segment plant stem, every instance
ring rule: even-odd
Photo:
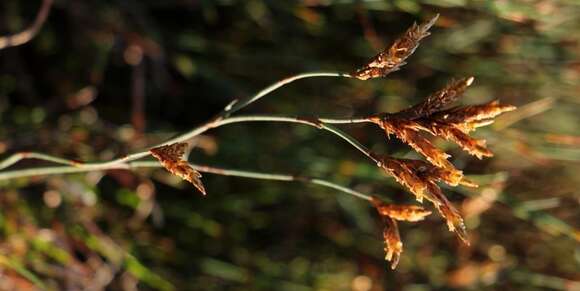
[[[41,28],[48,17],[53,0],[43,0],[42,4],[32,25],[24,30],[18,33],[10,35],[2,36],[0,38],[0,50],[5,49],[3,48],[18,46],[26,43],[32,39],[38,32]]]
[[[349,135],[329,124],[340,124],[369,122],[366,118],[353,119],[329,119],[301,118],[281,116],[257,115],[230,117],[228,116],[238,111],[283,86],[300,79],[316,77],[342,77],[351,78],[349,74],[334,72],[311,72],[292,76],[277,82],[265,88],[254,95],[244,100],[230,104],[214,119],[183,134],[152,147],[153,148],[164,145],[186,141],[207,131],[214,128],[233,123],[262,121],[269,122],[284,122],[302,124],[311,126],[328,131],[340,137],[345,140],[368,157],[377,162],[369,150]],[[126,169],[131,168],[131,162],[150,155],[149,149],[109,161],[99,162],[85,163],[53,156],[41,153],[31,152],[25,152],[17,153],[0,162],[0,170],[8,167],[24,159],[37,159],[70,166],[73,168],[59,167],[54,167],[34,169],[29,169],[0,173],[0,180],[4,179],[17,178],[18,173],[28,176],[32,173],[47,174],[69,173],[95,170],[116,169]],[[35,170],[43,170],[39,172]]]
[[[368,118],[360,118],[340,119],[320,118],[318,118],[319,121],[323,123],[332,124],[347,124],[366,123],[372,123],[372,121]]]
[[[230,124],[246,122],[280,122],[302,124],[325,130],[338,136],[346,141],[366,156],[375,162],[379,161],[371,154],[370,150],[346,133],[339,129],[331,125],[317,122],[317,119],[310,119],[293,117],[266,115],[248,115],[244,116],[229,117],[205,124],[193,130],[187,134],[182,135],[162,144],[170,144],[184,141],[203,133],[211,129]],[[84,163],[65,159],[40,153],[30,152],[17,153],[0,162],[0,170],[12,165],[23,159],[36,159],[72,166],[79,169],[90,170],[97,170],[123,168],[127,168],[127,163],[149,155],[149,151],[144,151],[129,155],[125,157],[109,161],[98,163]]]
[[[284,174],[277,174],[243,170],[238,170],[214,167],[205,165],[191,164],[194,169],[201,172],[227,176],[232,176],[249,178],[266,180],[285,181],[291,181],[308,183],[322,186],[340,191],[358,198],[370,201],[372,200],[371,196],[326,180],[307,176],[300,176]],[[6,171],[0,173],[0,181],[5,180],[34,176],[57,174],[66,174],[86,172],[96,170],[128,169],[147,168],[158,168],[162,167],[158,161],[136,161],[123,164],[110,165],[96,169],[85,168],[81,168],[73,166],[67,166],[45,167],[29,169]]]
[[[244,100],[240,101],[235,101],[229,106],[224,110],[223,116],[228,116],[238,111],[263,97],[268,94],[287,84],[288,84],[300,79],[316,77],[340,77],[351,78],[353,77],[346,73],[334,72],[309,72],[292,76],[281,80],[276,82],[269,86],[263,89],[254,95]]]

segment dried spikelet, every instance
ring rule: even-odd
[[[443,168],[438,167],[424,161],[418,160],[402,159],[398,159],[404,163],[420,178],[438,182],[441,181],[451,186],[456,186],[462,183],[465,178],[464,177],[462,171],[454,171]],[[474,182],[470,182],[465,184],[471,185]]]
[[[453,80],[450,82],[443,88],[427,97],[424,101],[409,108],[394,114],[395,117],[410,119],[414,119],[422,117],[426,117],[442,109],[446,106],[456,101],[474,81],[474,76],[457,80]]]
[[[419,45],[419,42],[430,34],[428,31],[437,20],[439,15],[438,14],[430,20],[419,25],[415,23],[399,38],[389,47],[384,50],[377,55],[369,62],[364,66],[352,74],[353,77],[363,80],[374,78],[383,77],[397,70],[405,64],[405,60],[414,52]]]
[[[441,169],[426,162],[417,160],[399,159],[385,157],[381,164],[382,168],[394,177],[401,184],[416,196],[417,200],[420,201],[424,198],[432,202],[446,222],[450,231],[455,232],[464,243],[468,244],[467,237],[462,217],[459,213],[443,194],[436,182],[442,181],[450,185],[455,186],[463,182],[463,175],[459,176],[445,169]],[[469,181],[464,184],[472,185]]]
[[[431,211],[427,210],[422,207],[415,205],[404,205],[388,204],[383,202],[375,197],[374,196],[372,202],[378,213],[382,216],[387,216],[399,221],[405,221],[414,222],[423,220],[427,216],[431,214]]]
[[[426,192],[427,186],[424,180],[417,176],[411,168],[410,168],[404,163],[397,159],[385,157],[379,165],[386,173],[394,177],[397,182],[407,188],[411,193],[415,195],[417,201],[422,202]]]
[[[496,116],[505,112],[515,110],[516,106],[501,104],[496,100],[484,104],[459,107],[441,111],[429,117],[416,120],[420,125],[419,129],[426,130],[434,135],[453,141],[457,144],[464,150],[480,159],[484,157],[489,157],[493,156],[492,152],[486,147],[484,140],[477,140],[467,134],[479,127],[485,126],[491,124]]]
[[[387,135],[393,134],[424,156],[434,165],[454,172],[459,173],[447,159],[449,155],[438,149],[427,139],[419,134],[418,131],[424,131],[454,142],[465,151],[481,159],[485,157],[490,157],[494,155],[486,146],[485,140],[480,140],[470,137],[469,133],[480,127],[493,123],[493,118],[505,112],[515,110],[516,106],[501,104],[496,100],[481,105],[459,106],[444,110],[442,108],[454,101],[473,83],[474,77],[469,77],[450,82],[446,87],[428,97],[425,101],[400,112],[381,114],[368,119],[377,124],[386,131]]]
[[[454,142],[462,149],[470,154],[475,156],[480,159],[484,157],[490,157],[494,155],[486,146],[485,140],[480,140],[473,138],[463,131],[459,126],[452,124],[448,124],[436,122],[431,122],[429,125],[429,131],[435,135]]]
[[[438,210],[440,214],[446,221],[449,231],[454,232],[460,238],[462,242],[468,245],[470,244],[468,238],[466,228],[462,217],[460,213],[444,195],[441,190],[434,182],[430,182],[428,188],[430,193],[429,198],[430,200]]]
[[[488,122],[492,119],[503,113],[515,110],[516,106],[505,104],[500,104],[498,100],[494,100],[487,103],[477,105],[459,106],[442,111],[434,117],[437,120],[443,121],[454,124],[471,123],[477,122],[482,123]],[[483,126],[480,125],[476,127]]]
[[[419,133],[418,134],[418,129],[427,130],[429,129],[422,128],[422,125],[416,122],[403,119],[393,118],[380,118],[374,117],[370,119],[386,131],[387,136],[393,134],[403,142],[410,146],[419,153],[426,157],[432,164],[452,171],[459,172],[448,160],[449,155],[437,148],[426,138]]]
[[[166,145],[151,149],[150,152],[169,172],[183,179],[188,181],[192,184],[204,195],[207,193],[200,179],[201,178],[201,174],[190,166],[188,162],[182,158],[188,145],[185,143],[173,143],[175,144]]]
[[[385,224],[385,227],[383,231],[383,235],[385,243],[385,260],[390,261],[391,263],[391,269],[395,269],[398,264],[401,254],[403,250],[403,244],[400,238],[397,222],[393,219],[386,216],[383,220]]]

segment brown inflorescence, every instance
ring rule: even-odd
[[[431,212],[419,206],[413,205],[402,205],[388,204],[375,197],[372,197],[372,203],[379,214],[382,218],[385,225],[383,232],[383,234],[385,245],[385,259],[391,262],[391,268],[395,269],[399,261],[403,248],[403,244],[400,237],[397,220],[414,222],[422,220],[427,216],[431,214]]]
[[[384,217],[383,219],[385,226],[383,231],[383,235],[385,244],[385,260],[390,261],[391,263],[391,268],[395,269],[398,264],[401,254],[403,250],[403,244],[401,240],[398,228],[397,222],[392,218],[388,217]]]
[[[436,21],[439,15],[438,14],[428,21],[419,25],[415,23],[399,38],[389,47],[386,48],[372,59],[365,65],[351,74],[354,77],[363,80],[374,78],[384,77],[390,73],[396,71],[405,64],[405,60],[415,51],[422,39],[430,35],[429,30]]]
[[[446,221],[450,231],[455,232],[464,243],[469,244],[463,220],[459,212],[444,195],[437,183],[440,181],[452,186],[460,184],[471,186],[475,185],[471,182],[463,182],[463,178],[455,173],[446,169],[440,168],[426,162],[418,160],[400,159],[388,157],[384,157],[383,161],[380,165],[388,174],[393,176],[401,184],[406,187],[409,191],[415,195],[417,200],[422,202],[424,198],[433,203],[441,215]]]
[[[470,77],[451,82],[444,88],[426,98],[426,100],[414,106],[396,113],[385,113],[371,117],[370,120],[385,130],[387,136],[394,135],[424,156],[433,165],[461,173],[446,159],[450,156],[438,149],[426,138],[419,133],[421,130],[454,142],[467,152],[480,158],[493,156],[486,146],[485,141],[473,138],[468,134],[477,128],[493,123],[493,118],[502,113],[514,110],[516,106],[500,104],[498,100],[479,105],[459,106],[444,110],[443,107],[458,99],[468,86],[472,84],[474,77]]]
[[[377,198],[373,196],[372,202],[374,206],[378,212],[381,216],[387,216],[399,221],[417,222],[423,220],[427,216],[431,214],[431,211],[427,210],[420,206],[416,205],[405,205],[391,204],[385,203]]]
[[[184,154],[187,147],[187,143],[173,143],[175,144],[166,145],[154,148],[149,151],[153,157],[157,158],[164,168],[173,174],[193,184],[203,195],[207,195],[201,179],[201,174],[191,167],[191,166],[187,161],[183,159]]]
[[[440,111],[428,117],[422,118],[417,121],[421,126],[421,128],[434,135],[453,141],[468,153],[477,157],[480,159],[484,157],[489,157],[493,156],[492,152],[486,147],[485,140],[480,140],[472,138],[469,133],[480,127],[493,123],[493,118],[505,112],[513,111],[517,107],[510,105],[500,104],[498,99],[484,104],[465,106],[459,106]]]
[[[473,138],[468,134],[479,127],[491,124],[494,118],[502,113],[514,110],[514,106],[501,104],[496,100],[481,105],[459,106],[443,109],[448,105],[458,99],[462,94],[473,82],[474,78],[470,77],[452,81],[442,89],[427,97],[424,101],[409,108],[396,113],[385,113],[371,117],[370,120],[385,130],[387,136],[394,135],[426,158],[428,162],[418,160],[400,159],[388,157],[384,157],[378,164],[386,173],[392,176],[415,196],[418,201],[422,202],[424,198],[432,202],[447,223],[449,230],[455,232],[464,243],[469,244],[463,220],[459,212],[445,196],[437,183],[443,182],[451,186],[463,185],[476,188],[476,184],[464,178],[462,171],[457,170],[448,160],[449,155],[436,147],[419,132],[424,131],[454,142],[467,152],[480,158],[492,156],[484,141]]]

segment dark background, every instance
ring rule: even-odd
[[[246,290],[441,290],[469,288],[475,290],[579,290],[579,261],[580,111],[580,6],[574,1],[322,1],[185,1],[86,1],[56,0],[45,25],[30,43],[0,51],[0,153],[3,157],[18,151],[39,151],[82,161],[106,160],[145,148],[205,122],[235,98],[247,96],[284,77],[307,71],[353,71],[413,24],[440,13],[440,19],[406,66],[386,78],[366,81],[332,78],[305,79],[283,88],[246,109],[245,113],[346,117],[400,110],[420,100],[454,77],[473,76],[477,79],[460,103],[482,103],[496,98],[520,107],[475,134],[486,139],[496,157],[480,161],[441,141],[437,143],[453,155],[451,161],[481,185],[478,189],[456,188],[443,190],[465,215],[472,246],[463,247],[436,214],[416,224],[400,223],[405,250],[398,268],[392,272],[384,258],[380,220],[365,202],[325,188],[301,184],[204,175],[207,197],[163,170],[112,171],[0,181],[0,289],[49,290],[109,289]],[[310,175],[401,202],[413,203],[411,195],[345,143],[324,132],[298,125],[257,123],[233,125],[214,130],[199,139],[189,160],[222,167]],[[0,1],[0,35],[21,31],[32,22],[42,1]],[[403,157],[418,157],[410,149],[371,126],[355,125],[341,127],[377,152]],[[41,162],[27,161],[14,167],[39,166]]]

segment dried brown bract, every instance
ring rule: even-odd
[[[443,194],[440,188],[436,183],[440,181],[453,186],[460,184],[473,185],[471,182],[463,182],[463,176],[451,171],[434,166],[426,162],[418,160],[398,159],[389,157],[385,157],[380,165],[387,173],[391,175],[401,184],[406,187],[409,191],[415,195],[417,200],[421,202],[424,198],[430,201],[438,210],[441,215],[447,222],[448,227],[450,231],[455,232],[462,241],[469,245],[462,217],[456,209],[451,203]]]
[[[372,202],[378,213],[382,216],[387,216],[399,221],[405,221],[414,222],[423,220],[424,218],[432,213],[431,211],[427,210],[420,206],[414,205],[406,205],[388,204],[383,202],[375,197],[374,196]]]
[[[429,30],[437,20],[439,15],[438,14],[430,20],[419,25],[415,23],[398,39],[389,47],[381,52],[372,59],[364,66],[352,74],[353,77],[363,80],[374,78],[383,77],[392,72],[396,71],[405,64],[405,60],[416,50],[421,40],[429,35]]]
[[[446,106],[456,101],[474,81],[474,77],[464,78],[450,81],[445,87],[427,97],[424,101],[409,108],[394,114],[397,118],[415,119],[428,116],[442,109]]]
[[[398,226],[397,222],[393,219],[389,217],[384,217],[383,220],[385,224],[385,227],[383,231],[383,235],[385,244],[385,260],[390,261],[391,263],[391,268],[395,269],[400,259],[401,254],[403,250],[403,244],[400,237]]]
[[[480,140],[472,138],[469,133],[480,127],[493,123],[493,118],[505,112],[513,111],[517,107],[510,105],[501,104],[496,100],[480,105],[460,106],[438,112],[428,117],[417,120],[423,130],[427,131],[434,135],[453,141],[464,150],[480,159],[484,157],[490,157],[494,155],[486,146],[485,140]]]
[[[419,123],[415,121],[401,118],[381,117],[374,117],[370,120],[378,125],[385,130],[387,137],[394,135],[402,141],[410,146],[419,153],[426,157],[431,163],[440,167],[455,171],[461,173],[447,160],[449,155],[433,145],[430,141],[419,133],[420,130],[428,130]]]
[[[191,166],[187,161],[183,159],[184,154],[187,147],[187,143],[173,143],[175,144],[166,145],[151,149],[150,152],[169,172],[191,183],[205,196],[206,192],[201,179],[201,174],[191,167]]]
[[[383,233],[385,244],[385,258],[387,261],[391,261],[391,268],[395,269],[399,261],[403,248],[403,244],[400,238],[397,221],[395,220],[415,222],[422,220],[427,216],[431,214],[431,212],[419,206],[411,205],[400,205],[388,204],[375,197],[372,197],[372,203],[379,214],[383,219],[385,226]]]
[[[445,106],[458,99],[468,86],[473,83],[474,77],[469,77],[450,82],[447,86],[426,98],[423,102],[396,113],[387,113],[371,117],[370,120],[383,128],[388,136],[393,134],[424,156],[432,164],[460,174],[447,159],[449,155],[438,149],[425,137],[418,132],[424,131],[454,142],[467,152],[479,158],[488,157],[493,155],[487,148],[484,140],[479,140],[471,137],[469,133],[477,128],[491,124],[496,116],[502,113],[514,110],[515,106],[499,104],[498,100],[479,105],[459,106],[444,110]]]

